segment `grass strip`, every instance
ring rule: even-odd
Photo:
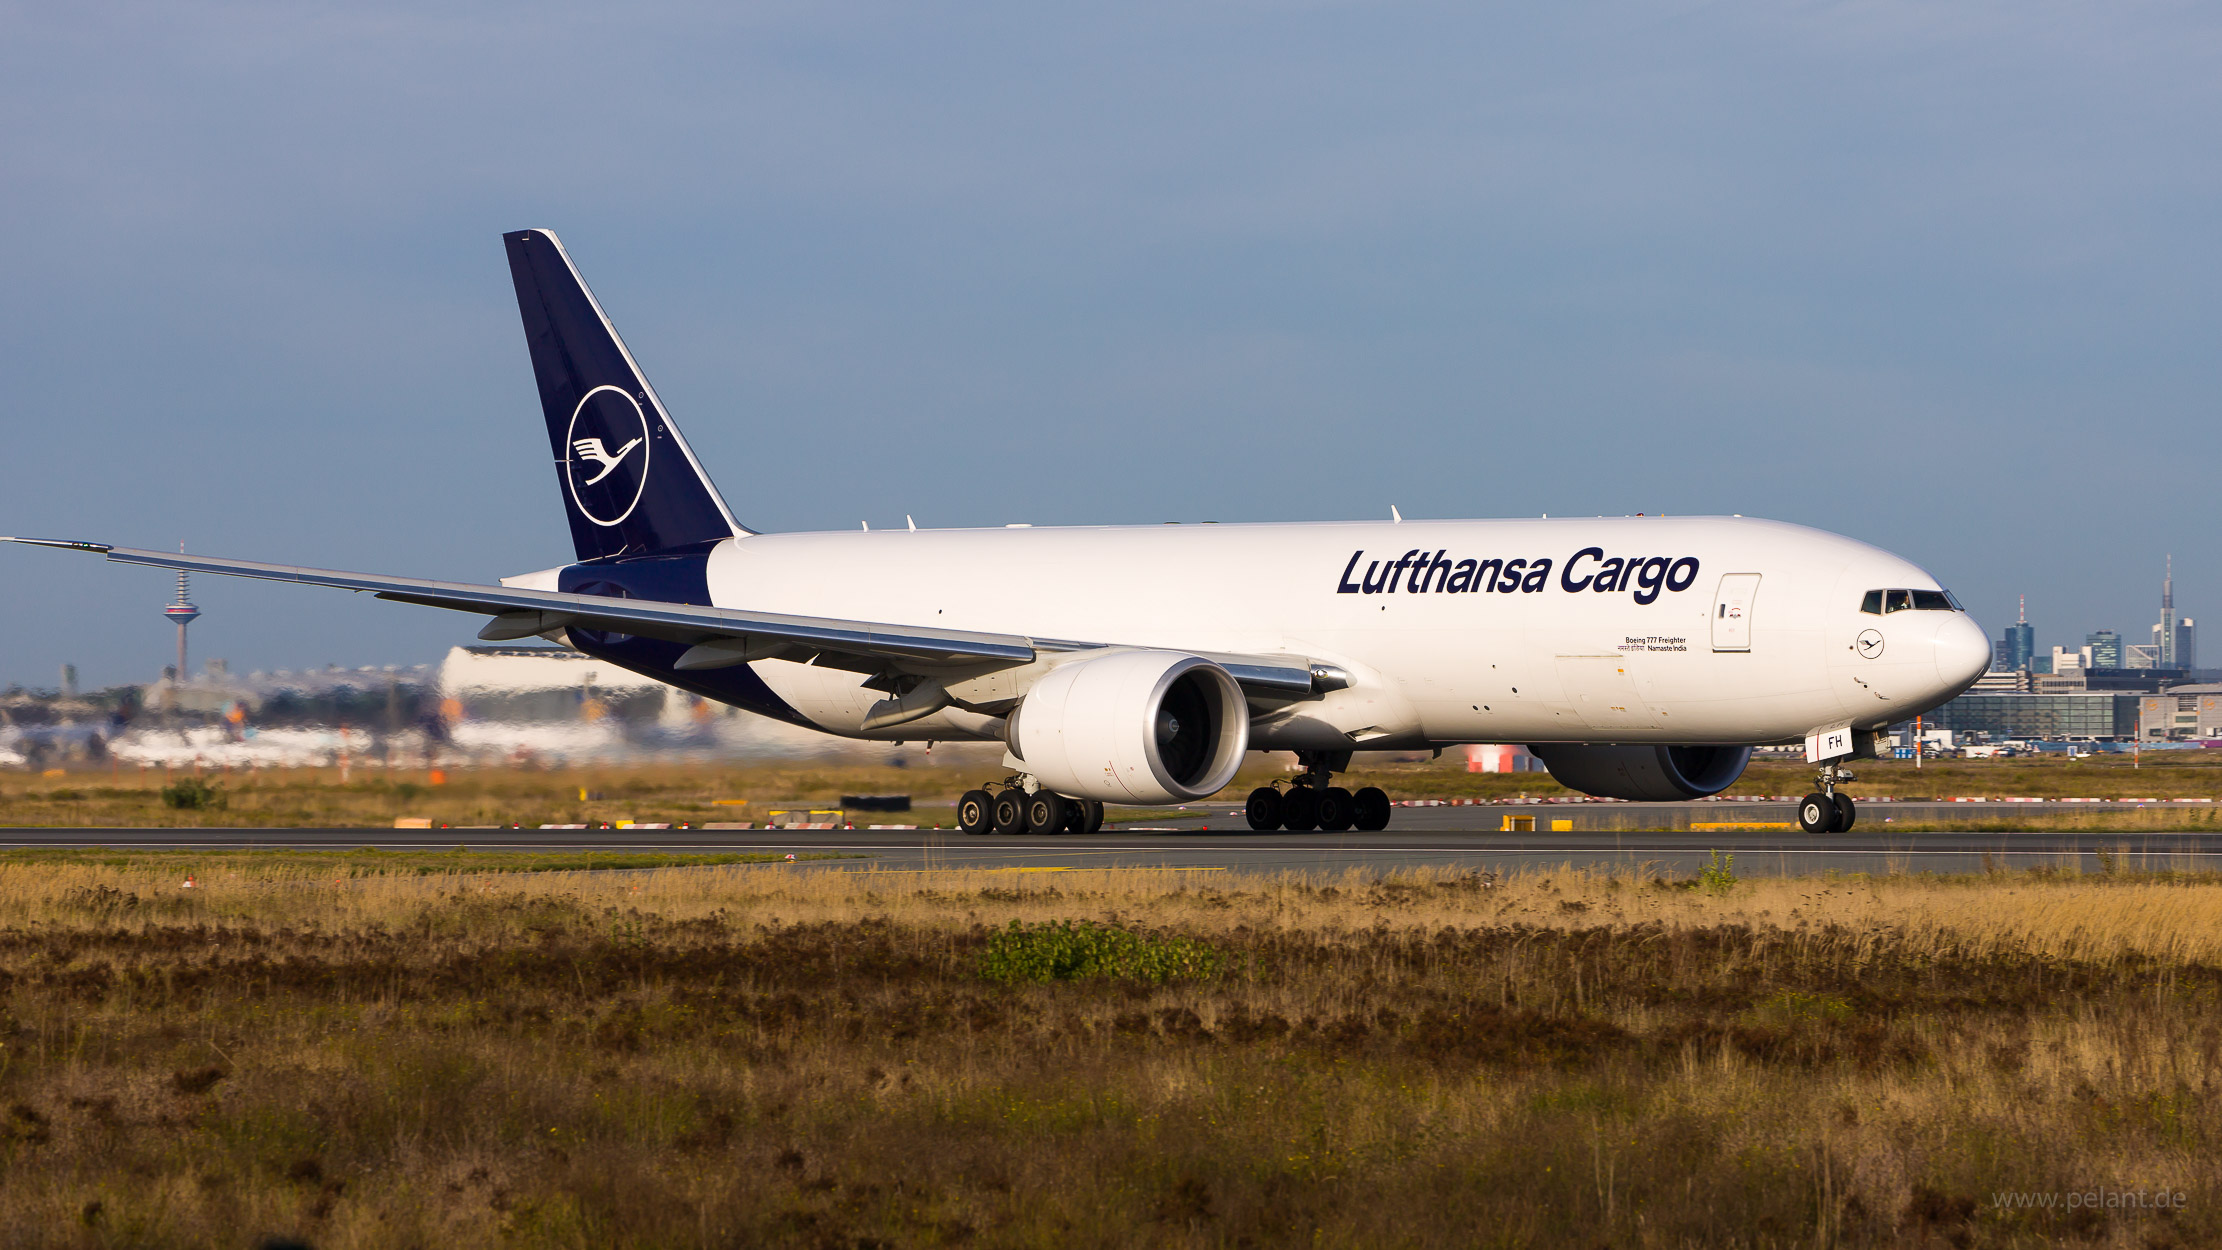
[[[367,847],[338,851],[306,851],[283,848],[236,850],[75,848],[35,848],[0,850],[0,865],[69,865],[131,870],[171,868],[180,873],[229,870],[259,877],[292,877],[327,872],[352,876],[407,875],[429,876],[459,873],[542,873],[722,866],[851,859],[861,857],[836,853],[780,854],[756,852],[724,853],[474,851],[463,845],[448,851],[393,851]]]
[[[211,771],[202,776],[112,765],[47,772],[0,770],[0,827],[375,827],[409,816],[452,825],[571,823],[626,819],[644,822],[764,821],[769,810],[836,807],[843,794],[909,794],[913,810],[882,823],[948,824],[956,797],[1002,770],[979,752],[924,756],[895,749],[885,762],[836,765],[757,762],[616,764],[553,768],[461,768],[443,771],[440,785],[423,769],[320,768]],[[2090,757],[1925,761],[1860,761],[1855,795],[1917,800],[1962,797],[2222,799],[2222,751],[2184,751]],[[1568,796],[1546,773],[1470,773],[1457,751],[1436,759],[1396,760],[1369,754],[1337,782],[1349,789],[1378,785],[1398,799],[1502,799]],[[1762,758],[1727,793],[1741,797],[1801,795],[1813,787],[1809,765]],[[1254,786],[1289,777],[1286,767],[1260,757],[1217,798],[1237,802]],[[173,806],[161,796],[166,787],[182,799],[189,779],[193,806]],[[1169,813],[1153,810],[1114,818],[1162,819]],[[857,824],[874,823],[874,813],[856,812]]]

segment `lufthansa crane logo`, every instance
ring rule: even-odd
[[[572,447],[578,457],[600,463],[605,468],[582,485],[594,485],[610,474],[633,449],[641,444],[641,440],[637,438],[626,444],[613,456],[604,447],[600,438],[589,438],[575,442]]]
[[[1879,658],[1884,650],[1884,638],[1878,630],[1868,629],[1861,632],[1855,640],[1855,645],[1859,655],[1867,659]]]
[[[564,475],[568,491],[580,514],[597,526],[610,527],[624,522],[638,506],[647,482],[650,454],[650,425],[638,401],[623,388],[605,384],[589,391],[576,406],[565,439]]]

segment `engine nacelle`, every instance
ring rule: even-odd
[[[1012,752],[1044,788],[1066,796],[1118,803],[1163,804],[1193,801],[1214,793],[1230,783],[1248,746],[1249,713],[1241,687],[1225,669],[1198,656],[1163,651],[1122,651],[1060,665],[1038,679],[1009,718],[1006,740]]]
[[[1704,797],[1723,791],[1740,777],[1753,753],[1749,746],[1557,745],[1545,744],[1528,747],[1561,785],[1595,796],[1642,801],[1677,801]]]

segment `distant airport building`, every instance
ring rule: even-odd
[[[2171,684],[2184,682],[2190,675],[2178,670],[2146,669],[2100,669],[2070,665],[2057,673],[2048,668],[2054,657],[2040,657],[2037,671],[2021,674],[1987,674],[1973,687],[1974,691],[1995,693],[2014,692],[2046,694],[2092,692],[2132,693],[2159,693]]]
[[[1506,744],[1477,744],[1466,746],[1467,772],[1499,773],[1545,771],[1544,765],[1523,746]]]
[[[1996,738],[2108,740],[2128,741],[2139,736],[2142,698],[2134,692],[2086,691],[2065,693],[2003,693],[1973,692],[1959,697],[1924,716],[1924,729],[1943,729],[1962,733],[1981,732]]]
[[[2088,689],[2120,692],[2157,693],[2172,685],[2186,682],[2191,675],[2181,670],[2152,669],[2142,670],[2094,670],[2083,673]]]
[[[226,660],[214,657],[203,662],[202,672],[185,680],[170,676],[141,688],[140,705],[148,711],[221,717],[236,707],[257,725],[290,724],[350,725],[359,730],[396,730],[414,722],[432,672],[426,665],[308,669],[233,675]]]
[[[437,715],[446,746],[464,756],[488,761],[506,758],[647,758],[670,753],[735,758],[888,758],[900,744],[847,740],[715,702],[566,647],[522,645],[454,646],[437,669]],[[1001,744],[944,744],[939,748],[960,755],[1002,752]]]
[[[2222,683],[2178,686],[2140,700],[2140,739],[2147,741],[2177,741],[2195,739],[2222,739]]]
[[[634,724],[687,719],[686,703],[701,701],[655,680],[566,648],[543,646],[460,646],[452,648],[437,671],[441,718],[451,723],[466,719],[524,724],[594,722],[609,718]]]

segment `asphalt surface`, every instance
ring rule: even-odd
[[[541,851],[613,850],[708,853],[837,854],[851,858],[805,862],[813,870],[860,871],[1127,869],[1269,872],[1384,872],[1424,867],[1498,872],[1565,865],[1691,874],[1715,851],[1733,854],[1738,873],[1784,873],[1926,871],[1957,873],[2046,865],[2097,869],[2102,851],[2124,867],[2222,869],[2222,832],[1900,832],[1893,825],[1933,818],[1921,812],[1943,807],[1949,817],[2011,819],[2015,805],[1861,804],[1859,824],[1850,833],[1808,836],[1788,826],[1788,804],[1613,805],[1398,808],[1390,829],[1377,833],[1249,832],[1235,809],[1217,805],[1176,814],[1162,823],[1124,825],[1092,835],[975,837],[934,829],[741,830],[479,829],[0,829],[0,848],[101,847],[148,849],[451,849]],[[1604,828],[1645,818],[1647,806],[1682,816],[1696,829]],[[1506,816],[1534,816],[1539,831],[1504,831]],[[2076,805],[2071,811],[2135,805]]]

